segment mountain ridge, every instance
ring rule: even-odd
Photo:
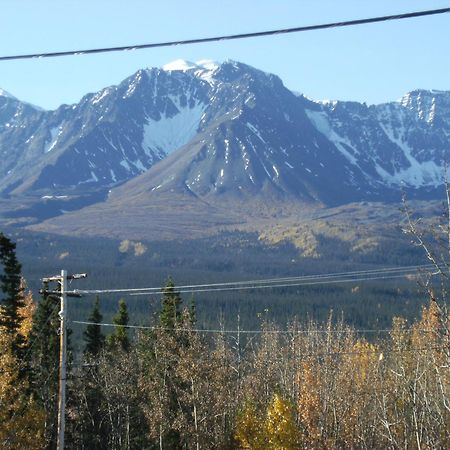
[[[7,156],[6,163],[0,169],[0,195],[16,206],[4,216],[21,216],[20,202],[30,203],[22,212],[36,216],[34,209],[47,209],[28,223],[44,222],[40,228],[61,228],[58,224],[89,217],[91,222],[100,222],[108,208],[117,212],[122,207],[157,210],[162,224],[173,205],[188,201],[190,213],[196,208],[217,227],[254,220],[290,216],[314,209],[361,201],[392,201],[400,199],[402,189],[415,198],[434,198],[443,177],[442,159],[446,154],[450,132],[450,92],[417,90],[407,94],[399,101],[376,105],[337,101],[327,102],[314,101],[289,91],[277,76],[234,61],[219,64],[209,61],[193,63],[177,61],[160,69],[141,69],[121,83],[84,96],[78,104],[63,105],[54,111],[41,111],[8,96],[0,97],[0,147]],[[93,204],[84,212],[81,208]]]

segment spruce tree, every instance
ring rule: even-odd
[[[44,449],[50,450],[56,448],[56,437],[58,382],[59,340],[58,329],[59,331],[60,321],[58,316],[59,306],[59,299],[55,297],[44,294],[39,302],[33,317],[33,323],[30,335],[31,361],[32,372],[31,387],[35,396],[45,411],[46,417],[44,434],[45,436],[45,444]],[[48,285],[44,283],[43,290],[44,292],[48,290]]]
[[[93,324],[88,324],[84,333],[85,347],[84,351],[85,355],[95,356],[99,354],[103,347],[105,342],[105,338],[101,331],[101,326],[96,324],[102,323],[102,316],[100,311],[99,302],[99,297],[97,296],[93,306],[93,308],[87,320]]]
[[[105,343],[105,338],[101,331],[100,325],[96,325],[102,323],[102,317],[99,305],[99,297],[97,296],[88,319],[92,324],[87,325],[86,329],[83,334],[85,343],[84,354],[83,379],[78,392],[84,400],[78,404],[79,409],[77,423],[78,439],[77,446],[80,448],[101,450],[107,448],[107,429],[104,419],[105,414],[104,407],[105,398],[100,381],[101,373],[99,366],[101,358],[101,352]]]
[[[21,358],[23,355],[24,338],[19,331],[22,319],[20,312],[25,305],[24,300],[23,290],[21,286],[21,265],[18,261],[15,253],[16,245],[0,231],[0,262],[2,265],[2,270],[0,277],[1,290],[3,295],[0,301],[0,324],[11,337],[11,348],[15,356]]]
[[[175,285],[173,279],[169,277],[164,288],[162,288],[163,295],[161,303],[160,322],[161,327],[164,328],[173,329],[181,321],[182,317],[181,307],[182,301],[181,297],[179,292],[175,291]]]
[[[119,302],[119,305],[117,313],[112,320],[115,325],[114,333],[109,336],[107,340],[110,349],[119,348],[125,351],[128,351],[130,347],[130,343],[126,327],[129,319],[126,302],[122,298]]]
[[[180,405],[179,392],[183,390],[184,384],[180,379],[177,373],[177,366],[179,362],[180,355],[187,347],[187,337],[176,328],[184,328],[184,315],[182,309],[182,299],[179,292],[175,290],[175,285],[173,280],[170,276],[162,290],[163,295],[161,300],[160,323],[161,329],[157,334],[157,341],[155,345],[161,347],[157,354],[165,354],[163,360],[159,361],[160,367],[158,376],[162,382],[164,395],[166,403],[166,412],[167,428],[160,438],[164,443],[164,448],[168,448],[176,450],[183,448],[183,444],[180,431],[175,425],[179,413]]]
[[[189,307],[188,312],[189,318],[189,322],[191,326],[195,325],[197,318],[196,304],[195,300],[194,295],[192,295],[189,301]]]

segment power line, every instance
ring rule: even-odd
[[[359,350],[329,351],[323,352],[323,351],[303,353],[299,355],[299,359],[304,359],[314,357],[321,357],[343,355],[355,355],[378,354],[382,357],[384,354],[395,353],[400,354],[405,353],[425,351],[434,350],[448,350],[448,346],[444,345],[439,345],[435,346],[420,347],[402,348],[372,348],[365,350]],[[81,322],[73,321],[73,323],[84,323],[86,322]],[[98,325],[105,325],[107,324],[92,323]],[[425,331],[432,331],[430,330],[422,330]],[[224,332],[221,329],[220,332]],[[242,329],[240,332],[243,333]],[[170,329],[173,331],[175,329]],[[181,329],[176,329],[179,331]],[[194,330],[186,329],[192,331]],[[112,324],[110,325],[117,326]]]
[[[284,34],[312,31],[353,26],[390,21],[408,19],[443,14],[450,12],[450,8],[443,8],[441,9],[427,10],[400,14],[345,21],[313,25],[256,32],[244,33],[211,37],[190,39],[174,41],[111,47],[96,48],[55,52],[48,52],[3,56],[0,57],[0,61],[39,58],[45,58],[92,54],[147,49],[174,46],[215,42],[220,41],[244,39]]]
[[[219,288],[191,289],[173,291],[179,293],[194,293],[217,292],[253,290],[276,288],[295,287],[308,286],[332,284],[339,284],[343,283],[381,280],[403,278],[409,274],[404,274],[397,275],[379,276],[360,278],[341,279],[321,281],[305,282],[282,284],[261,285],[243,286],[239,286]],[[130,296],[159,295],[164,292],[163,290],[159,292],[152,291],[140,292],[135,292],[127,294]]]
[[[210,287],[219,287],[239,285],[262,284],[296,281],[303,281],[317,279],[342,278],[343,277],[365,275],[370,275],[399,272],[407,272],[421,270],[427,270],[434,269],[436,265],[430,264],[425,265],[403,266],[389,268],[369,269],[356,271],[338,272],[327,274],[319,274],[285,277],[261,279],[207,284],[187,285],[178,286],[177,289],[184,289]],[[110,290],[110,293],[117,292],[155,290],[161,291],[162,287],[150,287],[148,288],[140,288],[124,289]],[[76,291],[80,293],[85,293],[88,291]]]
[[[259,288],[266,287],[274,287],[297,286],[294,282],[303,282],[319,280],[325,284],[327,280],[338,280],[344,278],[354,277],[347,280],[340,280],[342,282],[347,281],[355,281],[360,280],[365,281],[364,277],[375,276],[380,279],[383,275],[397,274],[397,276],[402,277],[414,271],[423,270],[430,270],[436,267],[431,264],[426,265],[404,266],[390,268],[385,268],[366,270],[331,273],[329,274],[319,274],[289,277],[260,279],[218,283],[182,285],[175,288],[176,292],[193,292],[194,288],[198,292],[220,291],[220,288],[227,288],[231,290]],[[84,290],[75,290],[70,292],[77,294],[102,294],[106,293],[110,294],[119,293],[136,293],[140,295],[147,293],[159,294],[164,291],[164,287],[145,287],[141,288],[104,289]],[[274,283],[288,283],[290,284],[277,285]]]
[[[348,328],[340,330],[335,329],[331,330],[318,329],[312,330],[236,330],[214,329],[179,328],[172,328],[155,326],[135,325],[119,325],[121,327],[129,329],[137,329],[157,331],[166,331],[189,332],[211,334],[278,334],[306,335],[311,334],[349,334],[390,333],[394,331],[391,329],[354,329]],[[102,323],[86,321],[80,321],[72,320],[71,322],[75,324],[100,326],[109,327],[117,327],[118,325],[113,323]],[[427,329],[415,330],[425,333],[433,333],[435,330]],[[396,330],[394,332],[399,332],[406,334],[412,331],[410,330]]]
[[[431,346],[427,347],[415,347],[404,349],[374,349],[363,351],[353,351],[319,352],[302,355],[302,358],[309,357],[318,357],[340,355],[354,355],[377,354],[382,355],[390,353],[405,353],[422,351],[435,350],[448,350],[448,346]]]

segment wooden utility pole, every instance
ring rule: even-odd
[[[65,416],[66,394],[66,375],[67,353],[67,332],[66,328],[67,308],[67,296],[74,296],[79,297],[82,295],[72,292],[68,292],[68,285],[67,281],[74,279],[85,278],[88,274],[76,274],[68,276],[66,270],[61,270],[61,275],[42,279],[44,283],[53,282],[58,282],[60,286],[59,291],[53,291],[43,290],[40,292],[49,295],[58,296],[60,301],[60,309],[59,313],[60,323],[59,373],[58,411],[58,423],[57,446],[57,450],[64,450],[65,442]]]
[[[60,321],[60,338],[59,361],[59,384],[58,407],[58,425],[57,448],[59,450],[64,450],[65,424],[65,415],[66,393],[66,369],[67,351],[66,320],[67,278],[67,271],[62,269],[60,280],[60,309],[59,313]]]

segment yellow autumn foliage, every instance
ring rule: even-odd
[[[264,441],[264,422],[254,403],[248,401],[247,403],[239,415],[235,437],[239,443],[241,448],[247,450],[254,450],[266,448]]]
[[[279,395],[275,394],[268,406],[265,415],[258,411],[254,403],[248,403],[243,410],[238,419],[237,429],[235,437],[240,444],[240,448],[248,450],[293,450],[299,448],[298,439],[299,435],[295,420],[293,409],[289,402],[284,399]]]
[[[45,417],[44,413],[28,394],[28,386],[27,374],[23,373],[24,366],[23,361],[19,361],[12,351],[13,334],[7,333],[4,327],[0,327],[0,449],[17,450],[26,449],[33,450],[43,449],[44,439],[43,433]],[[31,296],[28,292],[25,296],[25,305],[21,310],[22,321],[19,331],[24,337],[27,344],[32,322],[32,314],[34,310],[34,305]]]
[[[277,394],[275,394],[267,410],[267,415],[265,423],[265,430],[268,444],[267,448],[273,450],[291,450],[298,449],[298,430],[295,422],[294,413],[290,403]]]
[[[21,285],[24,291],[24,305],[20,311],[20,315],[22,320],[20,325],[19,332],[25,339],[27,345],[29,337],[32,327],[33,321],[33,315],[36,309],[36,305],[33,300],[31,291],[27,291],[27,287],[26,283],[23,279]]]

